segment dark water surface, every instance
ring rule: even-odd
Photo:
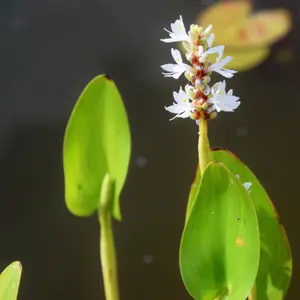
[[[172,91],[179,88],[179,81],[163,79],[160,73],[160,65],[170,61],[170,47],[158,41],[167,35],[161,30],[182,13],[187,24],[191,23],[201,7],[201,0],[155,0],[106,0],[1,0],[0,5],[0,140],[1,179],[0,184],[0,269],[13,260],[20,260],[24,267],[19,300],[104,300],[100,276],[98,248],[98,224],[96,218],[82,219],[71,216],[65,207],[62,165],[62,145],[64,129],[70,112],[80,92],[91,78],[100,73],[108,73],[116,82],[123,96],[128,111],[133,137],[133,151],[129,175],[122,197],[123,222],[115,224],[118,253],[122,300],[143,300],[190,299],[181,282],[178,264],[178,247],[184,219],[186,199],[197,161],[197,128],[193,121],[183,120],[169,122],[170,115],[163,107],[172,103]],[[229,83],[243,103],[234,114],[221,114],[210,126],[211,145],[228,148],[242,158],[252,169],[264,185],[276,205],[289,236],[294,254],[294,268],[293,281],[287,299],[298,299],[300,274],[299,211],[299,177],[300,159],[298,153],[300,130],[299,118],[300,102],[299,70],[300,66],[300,0],[256,0],[256,8],[287,7],[293,14],[294,27],[288,37],[274,47],[272,55],[260,66],[248,72],[237,74]],[[294,61],[278,64],[274,58],[276,51],[287,47],[295,53]]]

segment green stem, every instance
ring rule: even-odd
[[[98,213],[101,231],[100,240],[100,255],[104,285],[105,294],[106,300],[119,300],[118,280],[116,256],[114,242],[111,219],[110,207],[113,200],[113,195],[114,185],[107,173],[103,181],[100,198],[100,204]]]
[[[209,142],[208,136],[207,133],[207,121],[203,118],[201,118],[199,124],[199,133],[198,150],[199,160],[199,164],[201,175],[203,175],[203,173],[206,167],[210,161]]]

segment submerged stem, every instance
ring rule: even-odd
[[[113,200],[113,183],[107,173],[103,181],[101,193],[100,198],[100,203],[98,215],[100,224],[100,254],[102,269],[103,278],[104,284],[105,296],[106,300],[119,300],[118,280],[117,271],[117,265],[114,242],[111,220],[111,215],[110,210],[111,204]]]
[[[210,161],[209,142],[207,131],[207,120],[206,120],[203,118],[201,118],[199,124],[199,133],[198,150],[199,160],[199,164],[201,175],[203,175],[203,173],[206,167]]]

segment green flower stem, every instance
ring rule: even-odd
[[[207,133],[207,120],[206,120],[203,118],[201,118],[199,124],[199,133],[198,150],[199,160],[199,164],[201,175],[202,175],[206,167],[210,161],[209,141]]]
[[[103,180],[101,193],[100,198],[100,204],[98,213],[101,231],[100,240],[100,255],[104,285],[106,300],[119,300],[118,280],[116,256],[114,242],[112,227],[111,216],[111,205],[113,200],[114,194],[114,184],[107,173]]]

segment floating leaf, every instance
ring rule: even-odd
[[[269,46],[278,41],[285,36],[290,31],[291,27],[291,18],[290,14],[287,10],[281,9],[273,9],[271,10],[266,10],[258,12],[250,16],[242,27],[240,27],[235,36],[233,36],[231,41],[230,46],[245,47],[264,47]]]
[[[238,300],[245,299],[251,290],[256,278],[259,260],[259,230],[255,210],[247,191],[234,174],[229,171],[223,164],[211,162],[205,169],[198,192],[191,209],[183,233],[180,250],[180,265],[182,277],[185,285],[190,294],[197,300],[207,299],[211,300],[217,297],[221,299],[227,295],[229,300]]]
[[[16,300],[17,298],[20,281],[21,277],[22,267],[20,263],[21,262],[13,262],[7,267],[3,271],[0,275],[0,299],[3,300]]]
[[[197,23],[201,26],[206,27],[212,24],[213,26],[213,31],[216,35],[217,39],[219,35],[223,35],[230,31],[232,26],[236,26],[238,24],[243,24],[251,12],[252,6],[250,1],[219,1],[209,6],[198,15],[197,19]]]
[[[286,9],[274,9],[259,11],[261,12],[251,13],[252,9],[251,1],[226,1],[218,2],[210,6],[199,15],[196,22],[201,26],[205,27],[212,23],[215,36],[215,44],[226,45],[224,55],[229,55],[233,56],[232,62],[226,66],[229,68],[233,68],[239,71],[247,70],[256,66],[263,62],[269,55],[271,45],[287,35],[291,28],[291,15]]]
[[[254,204],[259,222],[261,246],[260,263],[256,283],[257,300],[283,300],[289,286],[292,272],[292,261],[290,247],[284,228],[280,223],[278,214],[263,187],[252,172],[238,159],[229,151],[216,149],[213,153],[213,160],[224,163],[234,174],[239,174],[241,182],[252,182],[250,195]]]
[[[115,182],[115,198],[112,207],[112,214],[115,218],[120,219],[119,197],[127,174],[130,155],[130,132],[126,112],[120,95],[116,86],[111,79],[104,75],[100,75],[93,79],[86,87],[79,98],[70,117],[65,133],[64,142],[64,158],[65,192],[66,203],[70,211],[74,214],[80,216],[88,216],[95,212],[98,208],[101,187],[104,176],[107,172]]]
[[[233,57],[232,61],[227,64],[226,67],[230,69],[238,70],[239,71],[243,71],[248,70],[254,67],[259,65],[268,57],[270,53],[270,49],[268,48],[250,48],[244,51],[236,50],[235,48],[231,48],[227,47],[229,48],[225,48],[224,56],[228,55]]]

